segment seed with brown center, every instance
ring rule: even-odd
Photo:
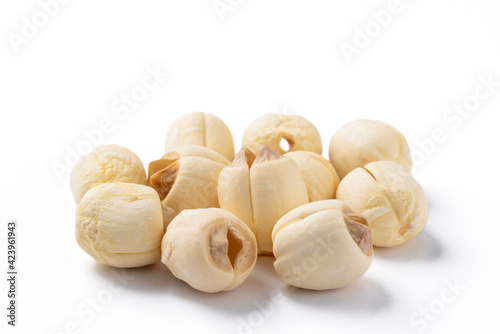
[[[294,286],[308,289],[319,290],[338,288],[349,284],[363,275],[370,265],[373,255],[373,251],[370,234],[370,230],[364,217],[355,213],[346,203],[336,200],[325,200],[306,204],[291,211],[280,219],[273,229],[273,251],[276,258],[274,266],[279,276],[287,283]]]
[[[362,168],[357,168],[347,175],[341,182],[337,190],[337,198],[346,202],[357,212],[366,218],[371,229],[373,244],[380,247],[390,247],[403,243],[423,230],[426,223],[428,206],[425,194],[422,188],[412,176],[409,170],[393,161],[377,161],[366,165]]]
[[[206,292],[214,292],[231,290],[240,285],[248,276],[254,267],[257,257],[257,242],[251,230],[233,214],[221,209],[210,208],[208,209],[185,210],[172,220],[162,241],[162,260],[176,277],[184,281],[196,289]]]

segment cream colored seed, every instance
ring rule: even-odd
[[[330,141],[329,154],[330,159],[341,179],[357,167],[362,167],[370,162],[386,160],[396,162],[411,170],[412,166],[412,160],[409,147],[407,142],[403,135],[396,129],[388,124],[377,121],[364,119],[360,119],[349,122],[334,134]]]
[[[78,204],[86,192],[92,188],[103,183],[116,182],[122,182],[142,184],[146,184],[147,182],[144,166],[138,156],[126,148],[116,145],[105,145],[98,147],[91,153],[82,157],[73,168],[70,179],[70,184],[74,197],[76,203]]]
[[[160,244],[163,233],[163,223],[162,210],[159,198],[155,190],[147,186],[128,183],[117,182],[98,185],[87,192],[77,206],[76,217],[76,229],[75,233],[76,239],[81,248],[95,259],[99,263],[122,268],[143,266],[157,262],[160,257]]]
[[[277,223],[272,231],[273,243],[273,249],[276,259],[274,266],[281,279],[288,284],[297,287],[315,290],[335,289],[348,285],[363,275],[370,266],[373,255],[373,250],[370,237],[370,230],[364,217],[357,214],[344,202],[337,200],[325,200],[306,204],[291,211],[282,217]]]
[[[309,201],[310,202],[335,198],[335,194],[339,183],[339,178],[337,173],[331,163],[319,154],[307,151],[296,151],[287,153],[286,152],[285,156],[292,158],[298,165],[305,182],[307,189]]]
[[[248,149],[242,149],[237,155],[231,166],[224,167],[220,175],[218,189],[219,203],[221,207],[233,213],[249,226],[256,235],[259,247],[259,254],[272,254],[271,232],[275,224],[284,214],[297,207],[308,202],[307,188],[296,162],[291,158],[282,156],[271,148],[265,146],[260,148],[256,156]]]
[[[311,151],[320,154],[322,153],[322,145],[320,135],[318,131],[314,125],[306,119],[297,115],[267,114],[257,119],[248,126],[243,136],[243,148],[250,148],[255,154],[261,146],[269,146],[279,153],[283,154],[289,151],[299,151],[297,150]],[[281,146],[282,139],[286,141],[289,147],[286,151]]]
[[[244,282],[254,267],[257,259],[257,243],[254,235],[249,228],[234,215],[224,210],[215,208],[207,209],[185,210],[175,217],[168,227],[162,242],[162,261],[176,277],[184,281],[195,289],[209,293],[232,290]]]
[[[428,208],[427,200],[424,191],[406,168],[392,161],[379,161],[368,164],[362,168],[357,168],[347,175],[341,182],[337,190],[337,198],[350,204],[354,210],[366,217],[372,232],[372,238],[374,246],[387,247],[393,246],[403,243],[423,230],[427,220]]]
[[[173,210],[175,216],[185,209],[207,208],[212,207],[219,207],[217,192],[217,185],[220,172],[226,165],[206,158],[195,156],[186,156],[178,159],[166,167],[154,173],[150,178],[150,185],[157,191],[162,203]]]
[[[165,146],[166,152],[181,145],[191,144],[203,146],[207,147],[219,153],[225,157],[231,162],[234,157],[234,148],[233,139],[230,131],[226,124],[221,119],[214,115],[200,112],[193,112],[184,115],[175,120],[170,126],[166,137]]]

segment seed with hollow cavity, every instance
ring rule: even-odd
[[[322,145],[319,132],[313,124],[303,117],[296,115],[268,114],[258,118],[247,127],[243,136],[243,148],[250,148],[253,152],[257,152],[261,146],[269,146],[279,153],[283,154],[290,151],[296,151],[300,150],[309,151],[322,154]],[[288,147],[281,147],[282,141],[286,142]]]
[[[257,243],[255,237],[249,228],[234,215],[224,210],[216,208],[184,210],[172,220],[162,241],[162,261],[176,277],[186,282],[195,289],[209,293],[232,290],[241,284],[248,276],[255,265],[257,258]]]

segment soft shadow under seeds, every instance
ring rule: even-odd
[[[372,279],[363,277],[347,286],[342,288],[332,290],[320,291],[306,290],[288,286],[285,290],[285,296],[292,299],[312,307],[325,308],[330,308],[336,310],[360,312],[358,311],[376,312],[388,307],[391,303],[392,298],[382,285]]]
[[[436,260],[442,256],[445,251],[439,241],[428,231],[425,230],[411,238],[404,243],[393,247],[386,248],[378,247],[374,247],[375,255],[378,258],[394,261],[407,261],[412,260],[431,261]]]

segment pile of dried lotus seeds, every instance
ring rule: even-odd
[[[344,287],[360,277],[368,270],[374,255],[373,247],[391,247],[403,243],[423,230],[427,220],[428,205],[424,191],[411,174],[412,161],[408,144],[403,135],[393,127],[383,122],[361,119],[346,124],[332,136],[329,149],[329,161],[323,157],[320,134],[312,123],[298,115],[267,114],[261,117],[248,126],[243,136],[243,146],[235,156],[232,134],[225,123],[215,115],[193,112],[176,119],[168,129],[164,155],[149,164],[147,173],[139,157],[128,149],[115,145],[99,146],[91,153],[81,158],[72,171],[70,184],[77,205],[75,237],[80,247],[99,263],[120,268],[141,267],[162,261],[176,277],[195,289],[209,293],[232,290],[245,281],[252,271],[259,255],[275,255],[274,267],[279,277],[289,285],[306,289],[323,290]],[[286,153],[280,145],[284,139],[290,148]]]

